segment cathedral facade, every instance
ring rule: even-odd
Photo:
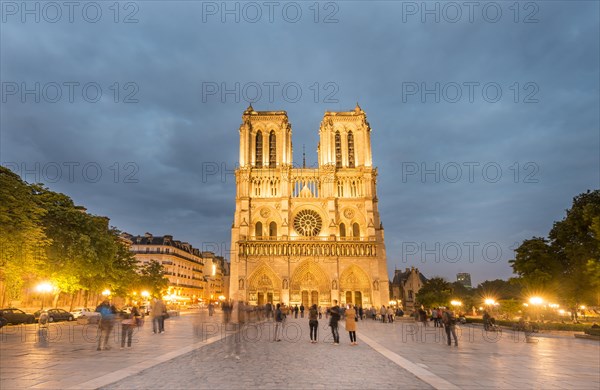
[[[364,111],[357,105],[354,110],[345,112],[326,112],[321,123],[317,168],[296,167],[292,159],[292,128],[285,111],[255,111],[251,106],[242,114],[242,123],[239,129],[240,139],[239,167],[236,171],[236,209],[232,227],[230,297],[246,300],[251,304],[278,303],[330,306],[335,298],[340,304],[353,303],[365,307],[387,305],[389,300],[389,285],[383,227],[379,217],[376,189],[377,169],[372,166],[371,143],[371,129]]]

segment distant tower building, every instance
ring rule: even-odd
[[[471,276],[470,273],[458,273],[457,276],[457,282],[461,283],[464,287],[468,288],[472,288],[471,280]]]

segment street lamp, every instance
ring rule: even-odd
[[[452,300],[450,303],[451,305],[455,307],[459,307],[462,306],[462,302],[457,300]]]
[[[542,298],[538,296],[534,296],[529,298],[529,302],[532,306],[533,304],[536,320],[537,321],[539,320],[539,316],[538,307],[544,302],[543,298]]]
[[[491,298],[486,298],[484,301],[485,305],[490,306],[494,306],[496,303],[495,299]]]
[[[36,286],[36,291],[38,291],[42,296],[42,306],[41,308],[43,311],[44,305],[45,294],[48,293],[52,292],[54,290],[54,286],[51,283],[47,282],[43,282]]]

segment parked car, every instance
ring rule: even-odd
[[[0,316],[0,330],[3,326],[7,325],[8,322],[4,317]]]
[[[48,314],[48,322],[63,321],[73,321],[75,318],[73,314],[62,309],[53,308],[47,310]],[[39,318],[42,311],[40,310],[34,313],[35,318],[36,322]]]
[[[33,314],[29,314],[19,309],[15,308],[5,308],[0,310],[0,317],[4,318],[8,323],[13,324],[19,324],[24,323],[31,324],[35,322],[35,317]]]
[[[73,318],[77,319],[81,317],[100,317],[100,313],[95,311],[88,308],[77,308],[70,312],[75,317]]]

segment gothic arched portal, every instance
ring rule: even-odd
[[[345,299],[345,303],[351,303],[365,307],[372,305],[371,296],[371,283],[368,274],[360,267],[353,264],[346,268],[342,273],[340,279],[340,297]]]
[[[253,271],[248,279],[247,286],[247,299],[250,304],[262,305],[268,302],[275,303],[280,301],[281,297],[281,292],[282,280],[267,264],[262,263]]]
[[[330,304],[330,282],[329,278],[322,268],[312,260],[306,260],[297,266],[292,275],[290,286],[290,304],[303,304],[307,307],[313,304]]]

